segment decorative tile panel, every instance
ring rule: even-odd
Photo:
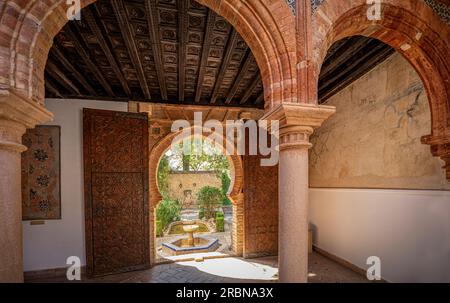
[[[424,0],[426,4],[428,4],[440,18],[450,26],[450,6],[441,2],[437,0]]]
[[[289,7],[290,7],[293,14],[296,15],[296,0],[286,0],[287,3]]]

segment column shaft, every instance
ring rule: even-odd
[[[279,177],[279,278],[280,282],[297,283],[303,283],[307,282],[308,259],[308,178],[308,149],[306,148],[289,149],[280,152]]]
[[[11,121],[5,120],[0,120],[0,282],[23,282],[23,261],[22,238],[22,223],[21,168],[21,154],[26,148],[19,143],[21,136],[25,131],[25,127]]]

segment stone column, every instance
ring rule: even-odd
[[[263,119],[270,120],[278,120],[280,124],[279,141],[280,154],[279,163],[279,268],[279,281],[291,283],[306,283],[308,271],[308,207],[309,201],[308,150],[311,146],[309,138],[315,128],[320,126],[322,122],[335,112],[334,107],[302,104],[290,104],[284,103],[271,110]]]
[[[21,152],[26,151],[26,147],[20,144],[21,138],[25,131],[25,127],[18,123],[8,120],[0,120],[0,248],[0,282],[23,282],[22,245],[22,222],[21,217],[22,213],[21,202]]]
[[[279,174],[279,276],[280,282],[307,282],[308,260],[308,207],[309,201],[308,194],[309,190],[308,167],[308,149],[312,146],[309,142],[309,137],[313,130],[309,127],[288,126],[280,129],[280,151]]]
[[[50,120],[52,115],[41,106],[11,93],[9,96],[0,96],[0,282],[23,282],[23,261],[22,238],[21,167],[21,153],[27,149],[21,144],[22,136],[25,132],[27,128],[33,128],[37,123]]]

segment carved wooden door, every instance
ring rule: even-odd
[[[148,268],[150,264],[149,233],[148,172],[148,119],[146,114],[141,114],[84,109],[84,147],[85,223],[87,259],[87,271],[89,276],[98,276]]]

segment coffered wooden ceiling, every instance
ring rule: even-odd
[[[45,70],[46,98],[75,98],[100,100],[154,102],[158,103],[233,106],[263,108],[263,88],[259,69],[247,44],[225,19],[193,0],[100,0],[82,10],[81,21],[70,21],[55,38]],[[323,66],[319,92],[322,102],[366,72],[387,55],[389,47],[376,40],[360,37],[352,37],[333,46]]]

